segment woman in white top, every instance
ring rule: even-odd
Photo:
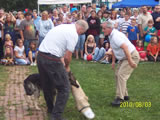
[[[43,11],[42,13],[42,17],[39,21],[39,24],[37,24],[37,30],[39,33],[39,46],[46,35],[54,26],[54,25],[51,19],[48,19],[48,12],[47,11]]]
[[[117,15],[117,11],[112,11],[111,14],[111,19],[109,19],[109,23],[110,22],[115,26],[113,27],[117,29],[118,27],[118,22]]]

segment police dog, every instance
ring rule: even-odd
[[[40,109],[38,106],[37,102],[40,95],[40,90],[42,90],[42,87],[40,83],[40,76],[37,72],[36,74],[32,74],[27,77],[24,81],[24,87],[26,94],[27,96],[28,94],[28,97],[33,95],[36,101],[33,102],[35,102],[35,106],[37,110],[41,110]],[[70,84],[76,87],[77,88],[79,88],[79,86],[76,81],[76,79],[71,71],[67,73],[69,74],[68,75],[70,83]]]
[[[37,103],[38,99],[40,96],[40,91],[42,88],[40,82],[40,76],[37,72],[37,74],[32,74],[27,77],[24,81],[24,85],[23,83],[24,87],[25,90],[27,96],[28,94],[27,102],[29,98],[32,99],[29,97],[33,95],[34,97],[34,103],[37,110],[40,110],[40,108],[39,108]]]

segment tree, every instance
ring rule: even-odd
[[[26,8],[33,9],[37,9],[37,0],[0,0],[0,7],[4,8],[6,11],[20,10],[24,10]]]

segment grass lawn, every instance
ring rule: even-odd
[[[91,104],[91,108],[92,108],[96,115],[96,118],[93,120],[156,120],[160,119],[160,106],[159,108],[160,102],[159,103],[160,97],[160,63],[140,63],[138,67],[133,73],[129,80],[128,81],[128,88],[130,99],[131,104],[132,102],[132,106],[126,105],[126,108],[125,105],[121,108],[115,108],[110,105],[110,104],[113,100],[115,95],[115,86],[114,73],[112,69],[110,64],[102,64],[90,62],[88,62],[80,60],[74,60],[74,58],[71,65],[71,69],[74,74],[80,83],[87,96],[89,97],[89,103]],[[69,100],[65,109],[64,117],[68,118],[70,120],[86,120],[85,117],[76,110],[73,98],[71,94]],[[36,72],[37,71],[36,67],[31,67],[32,72]]]
[[[7,78],[8,74],[5,69],[5,67],[0,65],[0,101],[3,101],[2,97],[5,96],[5,89],[8,81]],[[4,120],[5,118],[4,114],[5,114],[4,108],[5,110],[4,106],[0,106],[0,120]]]

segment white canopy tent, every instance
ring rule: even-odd
[[[93,1],[91,0],[38,0],[38,5],[46,4],[50,5],[48,4],[68,4],[81,3],[90,3]]]
[[[45,5],[58,4],[72,4],[85,3],[90,3],[93,1],[91,0],[38,0],[38,15],[39,13],[39,6],[41,5]]]

